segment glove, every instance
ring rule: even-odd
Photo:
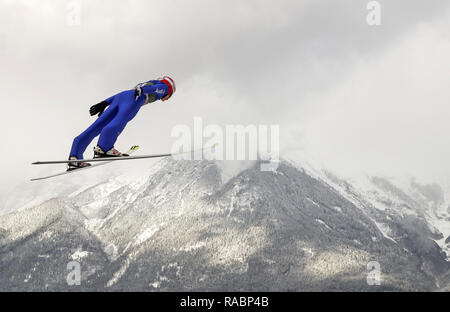
[[[107,106],[109,106],[109,103],[105,101],[103,101],[99,103],[92,106],[91,107],[89,111],[91,116],[98,114],[98,117],[100,117],[102,113],[103,113]]]

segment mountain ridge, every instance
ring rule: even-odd
[[[284,160],[276,172],[261,172],[257,162],[234,176],[224,179],[219,164],[209,161],[178,161],[167,159],[157,164],[151,174],[134,183],[120,183],[120,178],[104,183],[99,183],[64,198],[50,200],[38,206],[0,217],[0,258],[6,265],[1,268],[2,290],[138,290],[151,291],[196,290],[201,291],[214,290],[281,291],[342,290],[363,291],[386,290],[438,290],[447,287],[449,266],[439,245],[431,238],[434,234],[429,230],[427,220],[410,216],[411,220],[376,208],[344,181],[326,174],[322,180]],[[82,287],[69,287],[66,282],[66,262],[76,259],[82,264]],[[381,286],[368,286],[367,281],[367,263],[377,261],[381,264],[382,277]],[[387,223],[394,237],[387,237],[376,222]],[[19,235],[23,229],[28,229],[27,235]]]

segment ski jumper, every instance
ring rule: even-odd
[[[142,106],[163,98],[169,93],[169,86],[159,80],[152,80],[147,82],[139,84],[135,89],[121,92],[111,97],[106,100],[109,106],[92,125],[74,139],[70,154],[70,156],[74,156],[78,159],[83,159],[83,154],[87,147],[96,136],[100,135],[98,145],[103,151],[107,151],[113,148],[118,137],[124,129],[129,121],[134,118]]]

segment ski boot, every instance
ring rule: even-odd
[[[72,162],[67,164],[67,170],[68,172],[71,171],[84,168],[91,166],[91,164],[84,162]],[[77,157],[72,156],[68,159],[71,160],[77,160]]]
[[[114,147],[109,150],[105,152],[100,146],[96,146],[95,148],[94,146],[94,158],[102,158],[121,157],[125,157],[130,155],[123,153],[122,153],[115,149]]]

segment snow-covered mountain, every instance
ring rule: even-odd
[[[65,189],[62,195],[33,206],[0,216],[0,291],[23,290],[56,290],[225,291],[338,291],[343,290],[366,291],[397,290],[450,290],[450,233],[449,206],[439,185],[421,185],[414,181],[401,185],[382,177],[368,177],[360,181],[348,181],[329,173],[283,161],[276,172],[260,172],[259,164],[255,163],[237,174],[231,174],[224,163],[204,161],[178,161],[166,159],[131,180],[121,176],[74,191]],[[77,261],[81,264],[82,280],[80,286],[68,286],[66,279],[68,274],[67,263]],[[377,260],[381,270],[381,286],[371,286],[367,284],[368,264]]]

